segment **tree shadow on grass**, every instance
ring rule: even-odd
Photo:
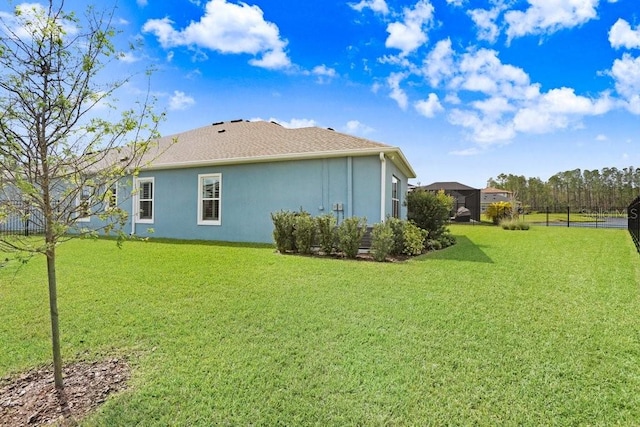
[[[481,249],[488,246],[477,245],[466,236],[455,235],[457,243],[453,246],[439,251],[431,252],[416,258],[417,261],[428,261],[433,259],[462,261],[486,263],[494,263],[494,261]]]

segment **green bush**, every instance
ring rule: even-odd
[[[441,244],[442,248],[445,248],[453,245],[457,242],[456,241],[455,237],[448,231],[446,231],[446,232],[442,234],[438,240]]]
[[[274,226],[273,236],[276,247],[279,252],[284,254],[289,251],[295,251],[295,239],[293,233],[296,213],[282,210],[271,214],[271,216]]]
[[[527,223],[516,219],[503,219],[500,223],[500,225],[503,229],[508,230],[529,230],[531,225]]]
[[[442,243],[438,240],[432,239],[428,239],[426,242],[426,246],[427,250],[432,251],[434,251],[442,249]]]
[[[382,223],[378,223],[373,226],[371,250],[372,255],[375,261],[381,262],[385,261],[393,248],[394,244],[394,234],[389,220]]]
[[[403,237],[404,243],[403,252],[404,254],[412,256],[421,254],[424,250],[425,240],[428,234],[426,230],[422,229],[415,224],[411,222],[405,222],[403,230]]]
[[[337,227],[338,243],[338,248],[349,258],[356,258],[363,237],[366,231],[366,227],[367,223],[366,218],[356,217],[351,217],[343,220],[343,222]]]
[[[389,224],[393,234],[393,244],[391,250],[389,254],[395,256],[403,254],[405,249],[404,232],[406,221],[396,218],[388,216],[385,222]]]
[[[326,214],[315,217],[320,249],[324,254],[328,255],[332,253],[336,245],[336,217],[332,214]]]
[[[417,189],[407,194],[408,220],[415,223],[419,228],[427,231],[429,239],[437,239],[445,232],[447,224],[449,220],[454,201],[453,197],[446,194],[441,190],[436,193],[422,189]]]
[[[301,212],[294,217],[294,226],[293,235],[295,239],[295,245],[299,253],[306,254],[310,254],[316,233],[316,223],[309,213]]]

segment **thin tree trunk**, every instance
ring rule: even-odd
[[[46,255],[47,259],[48,283],[49,287],[50,316],[51,320],[53,357],[54,377],[54,381],[56,389],[61,389],[64,387],[62,373],[62,361],[60,347],[59,320],[58,319],[57,294],[57,284],[55,264],[55,247],[50,247],[47,251]]]

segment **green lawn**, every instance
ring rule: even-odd
[[[86,420],[86,425],[120,426],[141,425],[362,425],[637,425],[640,415],[640,259],[626,230],[533,227],[530,231],[506,231],[496,227],[452,226],[459,242],[456,246],[403,263],[374,263],[278,255],[269,247],[186,243],[126,243],[120,251],[112,241],[74,241],[60,246],[58,272],[63,357],[68,360],[116,355],[126,356],[134,368],[129,390],[109,399],[99,412]],[[50,361],[50,344],[44,260],[37,258],[18,271],[12,266],[0,268],[0,378]]]

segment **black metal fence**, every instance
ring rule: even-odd
[[[518,219],[535,225],[567,227],[577,227],[619,229],[624,229],[628,228],[629,209],[625,207],[620,208],[598,209],[577,208],[567,207],[562,210],[553,210],[547,207],[535,208],[519,208],[515,211],[510,207],[504,207],[504,212],[498,212],[498,218],[511,219],[517,215]],[[490,220],[483,213],[483,221]],[[636,208],[640,214],[640,205]]]
[[[635,244],[638,251],[640,252],[640,195],[628,206],[627,213],[628,220],[627,225],[628,230]]]
[[[29,206],[20,201],[0,201],[0,207],[4,213],[0,220],[0,235],[15,235],[17,234],[26,236],[44,233],[44,218],[42,212],[35,208]]]
[[[627,221],[628,211],[627,207],[603,209],[598,208],[592,209],[567,207],[562,211],[552,211],[548,208],[526,211],[521,216],[525,220],[539,225],[573,227],[602,228],[606,228],[623,229],[627,228]],[[527,219],[527,213],[529,213],[530,220]]]

